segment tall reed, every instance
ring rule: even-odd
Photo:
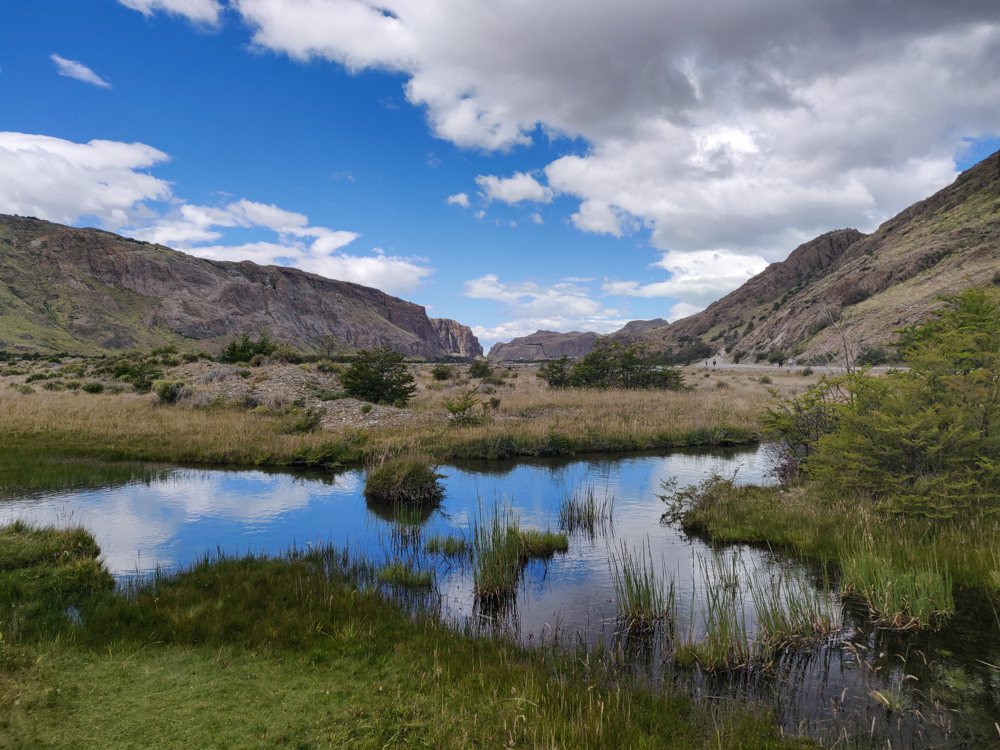
[[[606,532],[611,526],[615,502],[615,496],[606,494],[603,499],[598,499],[594,486],[590,486],[583,490],[578,490],[571,494],[564,495],[558,511],[559,527],[569,532],[581,530],[593,538],[599,532]]]
[[[639,631],[652,629],[659,622],[668,618],[674,606],[674,584],[672,580],[667,584],[665,577],[657,575],[650,550],[644,542],[638,551],[631,551],[623,539],[619,551],[611,550],[609,556],[612,581],[614,587],[618,619],[627,631]]]

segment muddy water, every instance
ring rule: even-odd
[[[475,513],[498,502],[512,504],[524,526],[558,530],[558,506],[566,494],[588,487],[615,500],[613,523],[600,534],[571,533],[569,552],[528,566],[515,601],[501,612],[477,607],[469,567],[418,554],[418,563],[436,568],[442,616],[462,626],[500,630],[527,643],[555,639],[618,646],[615,597],[608,554],[613,549],[644,547],[658,573],[673,579],[681,627],[701,626],[698,615],[707,589],[724,583],[705,561],[713,558],[746,576],[801,570],[818,583],[823,578],[807,565],[768,550],[737,545],[719,551],[661,520],[665,507],[659,497],[662,481],[675,477],[681,487],[718,473],[748,483],[768,482],[769,463],[763,449],[746,451],[691,451],[660,454],[464,464],[442,467],[447,495],[440,509],[405,529],[401,548],[399,524],[369,509],[362,494],[364,473],[357,469],[333,475],[237,470],[175,468],[157,481],[0,499],[0,523],[22,518],[41,523],[83,524],[97,536],[109,568],[119,575],[187,565],[207,552],[282,551],[290,546],[334,542],[376,561],[413,554],[421,539],[436,534],[467,534]],[[846,603],[842,628],[825,642],[786,655],[770,669],[741,670],[721,676],[671,668],[669,648],[640,649],[640,658],[655,661],[651,673],[703,696],[737,698],[773,707],[788,732],[881,747],[1000,747],[1000,671],[1000,629],[989,603],[958,591],[959,613],[938,631],[896,634],[872,629],[862,608]],[[751,632],[756,630],[753,603],[744,589],[738,594]]]

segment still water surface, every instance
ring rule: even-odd
[[[506,631],[526,642],[555,638],[611,643],[615,630],[615,605],[608,551],[645,545],[656,569],[675,580],[679,612],[690,612],[707,586],[718,585],[701,561],[719,553],[749,573],[802,564],[766,549],[736,545],[719,552],[673,525],[662,523],[661,481],[675,478],[681,488],[717,474],[756,484],[769,482],[769,462],[764,449],[700,451],[509,462],[470,462],[442,467],[446,496],[443,505],[422,524],[420,535],[468,533],[471,520],[483,506],[509,502],[519,514],[522,526],[558,530],[558,506],[565,495],[592,486],[600,497],[615,497],[613,527],[593,537],[572,533],[568,553],[529,565]],[[882,747],[1000,747],[1000,668],[1000,631],[991,611],[958,595],[959,613],[938,632],[894,634],[873,630],[857,607],[846,607],[843,630],[812,650],[787,656],[773,670],[735,673],[724,677],[682,676],[687,689],[773,705],[787,731],[829,738],[848,736]],[[336,474],[302,474],[249,470],[175,468],[153,482],[0,499],[0,523],[19,518],[45,524],[83,524],[95,534],[109,568],[118,575],[189,565],[207,552],[281,552],[292,546],[331,542],[378,561],[393,556],[393,523],[370,510],[363,497],[364,472],[356,469]],[[483,626],[483,614],[477,610],[468,567],[425,557],[423,563],[436,565],[442,616],[458,624]],[[902,705],[887,711],[875,694],[877,690]],[[749,628],[755,630],[752,601],[745,601]]]

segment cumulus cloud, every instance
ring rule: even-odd
[[[679,302],[672,306],[667,314],[666,319],[671,323],[694,314],[702,311],[705,308],[683,302]]]
[[[0,131],[0,212],[32,216],[61,223],[72,223],[83,217],[94,217],[108,228],[119,228],[153,215],[143,202],[154,200],[164,201],[173,196],[168,182],[137,171],[167,162],[169,156],[146,144],[95,140],[82,144],[47,136]]]
[[[608,295],[654,298],[659,297],[680,299],[686,303],[700,304],[700,309],[729,291],[740,286],[768,266],[767,261],[760,257],[735,254],[727,251],[695,251],[691,252],[667,251],[652,267],[662,268],[670,273],[670,279],[643,285],[636,281],[605,281],[601,288]]]
[[[77,61],[65,59],[57,54],[52,54],[50,57],[56,65],[59,75],[68,77],[100,87],[109,89],[112,88],[111,84],[104,80],[88,67]]]
[[[197,24],[216,25],[223,8],[217,0],[118,0],[122,5],[139,11],[148,17],[158,10],[169,14],[182,16]]]
[[[541,185],[532,175],[524,173],[516,173],[510,178],[501,178],[491,175],[481,175],[476,177],[476,183],[483,189],[483,194],[487,201],[501,201],[512,205],[525,201],[548,203],[552,201],[554,193],[551,188]]]
[[[469,204],[468,194],[464,193],[457,193],[459,194],[452,195],[447,198],[447,205],[457,205],[463,208],[467,208]]]
[[[618,310],[607,308],[599,301],[591,298],[589,288],[566,280],[551,284],[540,284],[534,281],[502,282],[496,274],[488,274],[465,283],[463,293],[467,297],[490,300],[502,303],[506,320],[492,328],[477,327],[473,329],[482,342],[492,342],[530,334],[537,330],[569,331],[574,330],[592,330],[603,333],[609,333],[622,327],[627,321]]]
[[[294,266],[324,276],[376,287],[393,294],[413,291],[434,272],[425,259],[388,255],[376,247],[370,255],[347,255],[340,250],[360,235],[353,232],[309,225],[308,216],[275,205],[241,199],[218,205],[194,205],[174,196],[170,183],[139,171],[169,161],[168,155],[146,144],[97,141],[81,144],[47,136],[0,132],[0,213],[27,215],[67,224],[94,219],[105,228],[209,258]],[[231,227],[276,232],[278,241],[262,241],[230,246],[218,242]]]
[[[913,0],[900,6],[861,0],[756,0],[706,0],[697,4],[678,0],[580,0],[569,14],[561,4],[500,0],[487,4],[451,0],[233,0],[230,4],[252,28],[255,46],[299,59],[324,58],[353,70],[376,68],[404,74],[408,102],[424,108],[433,134],[463,147],[506,151],[538,136],[583,138],[584,148],[543,166],[547,187],[529,174],[507,178],[483,176],[486,199],[550,201],[557,192],[579,201],[570,221],[580,230],[618,236],[646,230],[655,249],[675,251],[719,250],[778,260],[802,241],[830,229],[852,225],[865,230],[952,180],[964,137],[983,138],[1000,130],[1000,13],[994,0]]]

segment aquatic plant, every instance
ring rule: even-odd
[[[384,583],[405,588],[430,588],[434,582],[434,574],[432,570],[421,569],[409,563],[401,561],[394,561],[383,566],[379,571],[379,580]]]
[[[612,520],[615,501],[615,496],[606,494],[603,499],[598,499],[594,487],[590,486],[583,490],[578,490],[571,495],[564,495],[558,510],[558,517],[560,528],[570,532],[578,530],[583,530],[592,537],[599,531],[605,531],[610,525]]]
[[[650,551],[644,541],[639,551],[631,551],[623,539],[619,551],[611,550],[609,557],[618,618],[627,631],[647,630],[670,615],[674,605],[674,586],[672,581],[667,585],[666,580],[656,573]]]
[[[472,546],[468,540],[463,536],[449,535],[437,535],[428,538],[424,545],[424,550],[429,554],[436,554],[446,557],[460,557],[472,553]]]

